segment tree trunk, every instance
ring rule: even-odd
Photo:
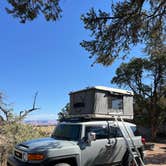
[[[158,128],[157,117],[153,117],[151,121],[151,132],[152,140],[154,141],[156,139]]]

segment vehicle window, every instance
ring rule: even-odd
[[[123,135],[120,129],[121,128],[116,127],[117,135],[117,137],[123,137]]]
[[[110,136],[111,138],[118,137],[123,137],[121,130],[117,127],[111,126],[110,127]]]
[[[140,133],[137,127],[135,126],[131,126],[131,128],[133,132],[134,135],[136,136],[140,136]]]
[[[81,125],[75,125],[63,124],[59,124],[54,131],[52,135],[53,138],[58,139],[73,140],[78,140],[80,137],[81,129]]]
[[[88,132],[95,132],[96,134],[96,139],[103,139],[108,138],[108,133],[107,126],[105,125],[101,126],[87,126],[85,130],[85,136],[87,137],[88,136]]]

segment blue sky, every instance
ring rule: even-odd
[[[5,99],[14,109],[17,114],[21,110],[30,108],[33,101],[33,96],[36,91],[40,92],[37,99],[37,106],[41,108],[41,109],[31,114],[27,119],[57,119],[57,114],[61,109],[69,100],[68,92],[84,88],[89,86],[100,85],[116,87],[115,85],[111,85],[110,81],[114,74],[115,70],[119,63],[117,60],[111,67],[104,67],[101,65],[90,66],[94,62],[88,58],[89,54],[78,44],[84,39],[89,39],[89,32],[83,28],[83,24],[80,19],[80,15],[86,12],[89,8],[93,7],[108,10],[110,3],[108,0],[92,0],[84,2],[80,0],[75,1],[69,0],[62,0],[61,5],[63,11],[62,18],[56,22],[47,22],[41,17],[32,22],[29,22],[25,24],[20,24],[17,19],[13,18],[4,11],[4,4],[0,1],[0,19],[1,23],[0,52],[0,57],[1,61],[0,68],[0,74],[1,78],[0,85],[0,89],[5,95]],[[140,49],[136,49],[132,52],[135,55],[139,54]]]

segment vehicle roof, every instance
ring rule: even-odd
[[[74,93],[78,93],[79,92],[88,90],[93,89],[105,91],[118,93],[121,94],[133,95],[135,94],[131,91],[125,90],[114,88],[107,87],[103,86],[94,86],[92,87],[88,87],[84,89],[76,91],[71,92],[70,94]]]

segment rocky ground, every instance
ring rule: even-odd
[[[166,166],[166,143],[154,143],[154,148],[151,150],[146,150],[145,153],[145,164],[148,166]]]

